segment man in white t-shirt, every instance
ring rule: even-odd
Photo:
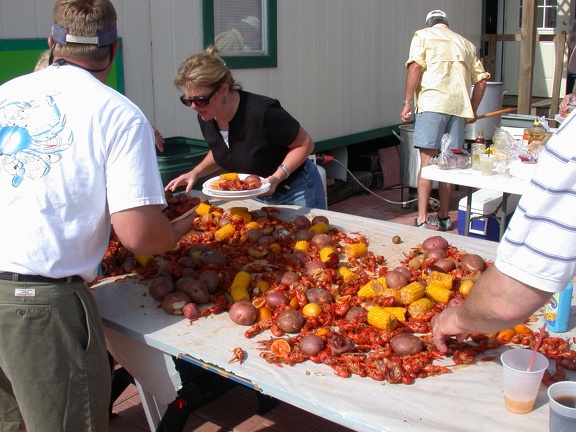
[[[0,425],[11,424],[14,430],[107,431],[111,376],[100,315],[85,282],[92,281],[108,244],[112,224],[120,242],[136,254],[153,255],[171,249],[191,225],[191,217],[171,225],[162,211],[166,203],[155,151],[153,128],[140,110],[124,96],[104,84],[118,49],[115,9],[109,0],[57,0],[53,13],[52,36],[47,40],[51,51],[48,68],[9,81],[0,87],[0,222],[0,323]]]

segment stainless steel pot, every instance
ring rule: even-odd
[[[502,106],[503,96],[508,90],[502,91],[503,83],[501,82],[487,82],[485,93],[476,113],[477,116],[496,111],[501,110]],[[501,115],[477,120],[475,123],[467,124],[465,128],[465,140],[474,140],[477,136],[479,131],[483,131],[485,140],[491,140],[495,132],[501,125]],[[471,93],[475,87],[471,86]]]

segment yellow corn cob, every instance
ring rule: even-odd
[[[239,271],[235,276],[231,286],[230,293],[233,302],[242,301],[250,301],[250,296],[248,292],[251,282],[251,274],[245,271]]]
[[[418,319],[422,317],[432,310],[436,303],[431,299],[427,297],[423,297],[415,301],[408,305],[407,309],[409,316]]]
[[[466,296],[469,294],[474,284],[474,281],[473,281],[469,279],[461,281],[459,288],[459,292]]]
[[[352,258],[360,258],[366,255],[368,251],[367,246],[365,243],[355,243],[353,244],[349,244],[346,246],[344,251],[347,257]]]
[[[420,282],[416,281],[411,283],[400,289],[400,300],[402,304],[407,305],[423,297],[425,293],[425,289]]]
[[[344,282],[349,282],[354,281],[357,277],[353,272],[346,267],[341,265],[338,269],[338,271],[340,276]]]
[[[361,297],[366,297],[368,298],[378,296],[387,288],[386,281],[384,277],[379,278],[368,282],[358,291],[357,295]]]
[[[142,267],[149,267],[155,264],[156,260],[154,256],[148,255],[135,255],[135,259],[138,264]]]
[[[368,324],[380,329],[387,330],[393,330],[397,327],[398,322],[397,318],[391,313],[385,310],[385,308],[380,306],[373,306],[368,312],[367,316],[367,320]]]
[[[427,285],[426,290],[426,295],[428,296],[437,302],[443,303],[447,303],[450,299],[451,295],[451,291],[447,288],[440,282],[436,281],[433,281]]]
[[[281,252],[281,248],[280,244],[276,243],[272,243],[268,248],[270,251],[278,253]]]
[[[319,256],[320,260],[324,262],[328,261],[329,258],[332,253],[337,254],[337,250],[334,247],[330,246],[325,246],[321,248],[319,252]]]
[[[313,233],[314,234],[327,234],[329,231],[329,225],[324,222],[318,222],[309,228],[309,231]]]
[[[262,279],[258,279],[255,284],[255,287],[258,291],[258,293],[262,293],[265,292],[270,289],[270,283],[267,281]]]
[[[234,180],[238,179],[238,174],[236,173],[224,173],[219,176],[221,178],[219,179],[230,180]]]
[[[252,218],[251,214],[248,212],[238,212],[234,214],[233,213],[232,218],[235,219],[241,218],[243,219],[245,223],[247,223],[251,222]]]
[[[444,288],[451,289],[453,284],[453,279],[454,279],[453,275],[446,273],[436,271],[432,271],[426,282],[429,284],[435,282],[439,286],[443,286]]]
[[[228,209],[229,214],[232,215],[238,214],[241,213],[246,213],[248,212],[248,208],[246,207],[242,207],[238,206],[236,207],[232,207]]]
[[[404,307],[384,307],[383,309],[388,312],[395,316],[399,323],[405,323],[406,321],[406,313],[407,309]]]
[[[212,212],[213,216],[217,217],[221,217],[222,215],[222,211],[220,210],[213,210]]]
[[[298,240],[294,246],[294,252],[307,252],[309,248],[309,242],[305,240],[300,240],[299,242]]]
[[[214,233],[214,237],[216,241],[221,241],[225,240],[229,238],[234,234],[235,230],[235,229],[231,224],[227,224],[219,229]]]
[[[248,229],[257,229],[261,226],[256,222],[253,221],[248,223],[247,222],[246,227]]]
[[[211,208],[212,208],[211,205],[208,204],[204,202],[203,202],[199,204],[195,211],[197,215],[202,216],[210,212]]]
[[[396,301],[396,302],[400,303],[400,290],[398,289],[387,288],[381,291],[380,296],[383,297],[394,297]]]

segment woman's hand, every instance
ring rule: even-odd
[[[165,188],[165,191],[175,192],[178,187],[186,185],[185,193],[189,193],[197,179],[197,174],[193,170],[180,176],[175,179],[171,180]]]
[[[271,175],[263,180],[262,184],[269,184],[271,185],[269,190],[265,193],[259,196],[265,197],[268,197],[273,195],[275,192],[278,185],[282,180],[275,176],[276,175]]]

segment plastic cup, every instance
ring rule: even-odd
[[[544,355],[537,353],[530,372],[527,372],[527,368],[533,353],[533,350],[516,348],[508,350],[501,355],[501,359],[503,366],[503,389],[506,410],[516,414],[525,414],[532,411],[538,392],[543,375],[549,364],[548,360]]]
[[[493,170],[494,168],[494,164],[495,158],[493,155],[481,154],[480,157],[480,170],[482,175],[492,175]]]
[[[572,381],[562,381],[553,384],[548,388],[548,392],[550,410],[549,419],[549,432],[567,432],[576,430],[576,382]]]
[[[471,160],[472,164],[471,168],[474,170],[480,170],[480,158],[481,154],[484,154],[486,147],[484,143],[473,143],[472,146],[472,158]]]

